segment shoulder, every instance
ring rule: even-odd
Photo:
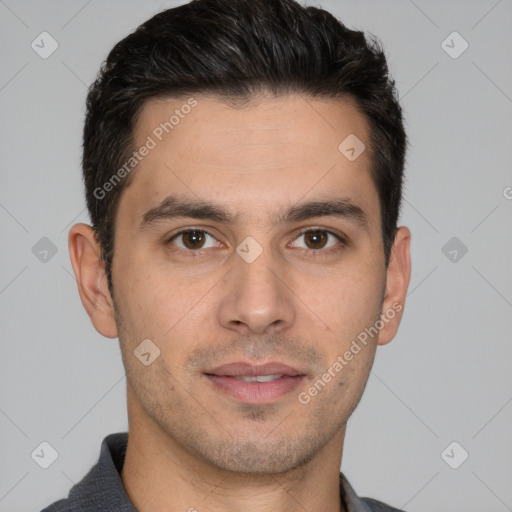
[[[366,505],[371,512],[405,512],[385,504],[379,501],[369,498],[362,498],[362,502]]]
[[[63,499],[56,502],[55,502],[42,510],[41,512],[71,512],[72,510],[68,499]]]
[[[368,497],[362,498],[359,497],[342,472],[341,471],[339,476],[340,480],[340,486],[341,498],[348,510],[352,512],[406,512],[390,506],[380,501]]]
[[[120,471],[124,462],[128,435],[124,432],[109,435],[103,439],[98,461],[81,480],[71,488],[67,498],[58,500],[45,508],[40,512],[86,512],[94,510],[101,510],[105,512],[136,512],[125,491],[120,475]]]

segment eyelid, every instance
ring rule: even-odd
[[[319,226],[316,226],[305,228],[301,231],[300,231],[296,238],[307,233],[317,231],[321,231],[329,234],[332,235],[341,241],[341,242],[346,243],[346,237],[342,234],[332,230],[331,229]]]
[[[199,232],[211,237],[223,245],[217,238],[216,236],[212,234],[208,231],[202,228],[192,226],[190,227],[184,228],[175,233],[171,235],[166,237],[166,244],[170,244],[173,240],[181,235],[191,232]],[[207,249],[188,250],[178,247],[178,251],[179,250],[186,252],[191,252],[198,253]]]
[[[317,256],[327,255],[333,253],[337,252],[347,245],[346,237],[331,230],[323,227],[318,226],[316,227],[309,227],[304,229],[295,237],[293,241],[307,233],[318,231],[320,231],[332,236],[337,239],[338,243],[331,247],[325,248],[316,249],[300,248],[298,249],[303,249],[308,256],[312,255]]]

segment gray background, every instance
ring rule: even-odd
[[[404,319],[396,340],[380,349],[363,400],[349,423],[342,468],[359,494],[372,496],[413,512],[442,511],[471,511],[500,512],[512,509],[512,396],[510,319],[512,311],[512,162],[511,149],[512,75],[510,63],[512,36],[512,0],[450,1],[326,1],[321,4],[350,26],[370,31],[382,39],[401,96],[410,141],[402,223],[412,228],[413,273]],[[0,70],[1,150],[0,226],[2,231],[0,278],[1,341],[0,421],[1,443],[0,511],[35,511],[63,496],[97,460],[101,441],[108,433],[126,430],[125,381],[117,340],[103,339],[93,328],[80,303],[67,252],[67,231],[73,222],[86,221],[80,171],[80,147],[86,90],[112,45],[155,12],[184,2],[130,1],[28,1],[0,0],[0,30],[2,65]],[[48,59],[42,59],[30,46],[43,30],[49,32],[60,46]],[[58,459],[45,471],[30,456],[44,440],[58,451]],[[456,59],[444,51],[459,52],[463,43],[457,36],[446,39],[455,30],[468,42],[469,48]],[[464,449],[470,457],[455,470],[445,462],[460,463]],[[460,444],[444,458],[440,455],[453,440]],[[53,256],[47,241],[39,242],[46,236],[58,250]],[[456,245],[441,250],[453,236]],[[469,249],[463,256],[461,242]]]

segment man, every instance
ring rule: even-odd
[[[325,11],[288,0],[197,0],[154,16],[114,47],[88,95],[83,150],[83,171],[92,226],[76,224],[69,233],[70,254],[83,305],[99,333],[119,340],[126,372],[129,434],[113,434],[104,439],[98,464],[71,491],[69,497],[46,508],[46,512],[90,510],[155,512],[196,511],[397,511],[375,500],[358,498],[340,469],[346,424],[363,393],[378,345],[388,344],[397,332],[410,275],[409,229],[397,228],[406,142],[401,111],[381,48],[359,32],[350,30]]]

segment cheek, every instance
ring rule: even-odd
[[[379,317],[383,294],[383,276],[374,269],[378,267],[367,267],[363,269],[347,268],[337,275],[331,278],[327,291],[319,295],[325,307],[325,316],[332,324],[332,330],[343,339],[347,341],[355,337],[363,330],[373,324]]]
[[[125,260],[113,274],[114,294],[119,315],[119,319],[125,328],[125,337],[135,344],[137,340],[148,338],[156,341],[164,333],[171,328],[173,319],[179,312],[173,310],[172,306],[180,304],[175,298],[175,294],[179,294],[179,290],[175,290],[168,282],[154,273],[147,263]]]
[[[381,300],[374,289],[371,294],[364,296],[361,294],[340,297],[337,303],[335,314],[337,325],[336,332],[340,332],[345,340],[350,340],[355,338],[376,322],[379,318]]]
[[[130,267],[139,269],[135,272],[126,270],[123,276],[123,281],[119,286],[119,315],[121,323],[125,326],[123,340],[125,351],[132,351],[142,340],[149,338],[161,351],[159,359],[170,368],[178,368],[182,365],[184,357],[199,344],[206,331],[212,327],[215,294],[210,291],[212,284],[209,280],[191,283],[190,279],[184,279],[174,275],[164,268],[154,268],[139,263]]]

